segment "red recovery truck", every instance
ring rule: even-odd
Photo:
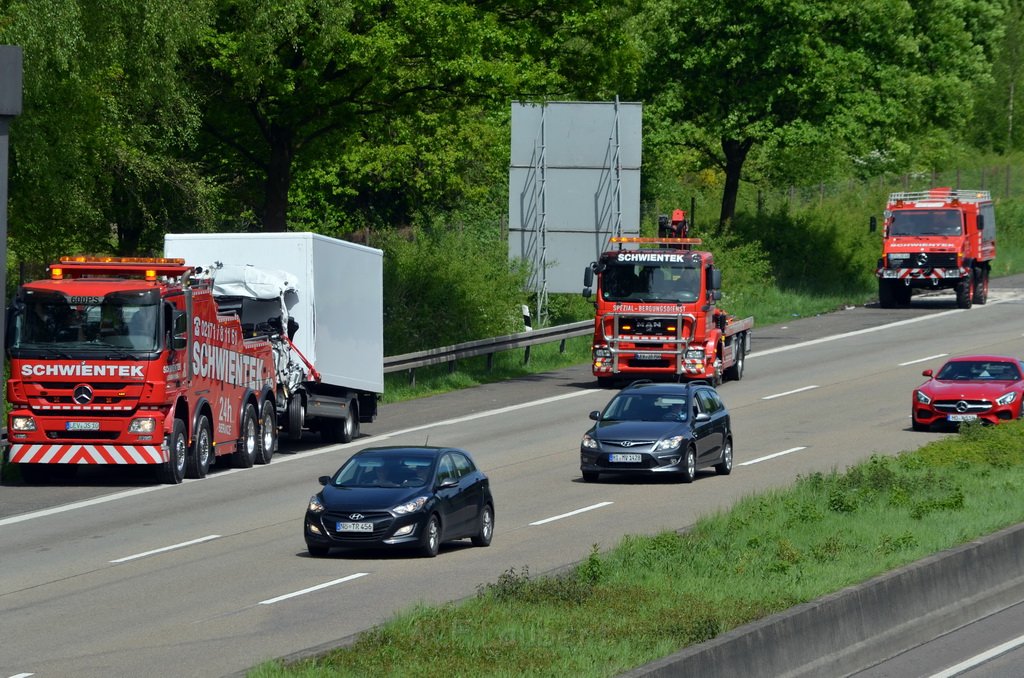
[[[717,308],[716,303],[721,297],[721,271],[714,266],[712,253],[692,249],[701,239],[688,238],[685,211],[676,210],[671,221],[665,216],[659,217],[659,238],[613,237],[610,242],[617,248],[605,252],[585,270],[583,296],[590,298],[596,276],[596,291],[592,370],[600,385],[609,386],[622,379],[661,377],[677,380],[704,379],[718,386],[724,379],[741,380],[746,356],[750,348],[753,317],[738,319]]]
[[[276,384],[271,344],[266,336],[245,338],[237,315],[221,315],[212,294],[212,281],[191,280],[194,269],[178,259],[68,257],[49,267],[50,278],[21,285],[9,313],[7,345],[11,372],[6,391],[11,410],[8,421],[8,461],[18,465],[26,482],[69,474],[81,464],[153,465],[162,481],[176,485],[185,477],[203,478],[218,455],[228,456],[235,467],[269,462],[277,447]]]
[[[896,192],[889,196],[883,223],[883,251],[876,270],[879,286],[879,303],[883,309],[909,305],[913,290],[955,289],[957,307],[967,309],[975,303],[984,305],[987,300],[991,263],[996,254],[996,226],[993,202],[988,191],[964,190],[942,187],[920,192]],[[877,219],[871,216],[870,231],[876,231]]]

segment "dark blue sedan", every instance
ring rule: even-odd
[[[371,447],[356,453],[333,475],[318,478],[324,488],[309,499],[304,522],[304,536],[309,553],[314,556],[325,556],[331,548],[411,547],[427,557],[436,557],[441,542],[469,538],[475,546],[490,546],[494,527],[494,504],[487,476],[479,470],[468,452],[454,447]]]
[[[580,467],[584,481],[594,482],[603,474],[646,475],[672,475],[688,483],[694,481],[698,469],[711,466],[721,475],[731,474],[733,464],[733,438],[729,413],[716,390],[705,382],[675,383],[654,383],[647,380],[633,383],[616,394],[603,411],[590,412],[590,418],[596,422],[583,436],[580,449]]]

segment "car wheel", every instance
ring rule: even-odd
[[[472,537],[471,540],[474,546],[482,547],[486,547],[490,545],[492,540],[494,525],[494,519],[493,508],[487,503],[479,515],[479,529],[478,534]]]
[[[431,515],[426,525],[421,537],[420,548],[420,552],[422,556],[430,558],[434,557],[439,553],[441,531],[439,519],[436,515]]]
[[[582,475],[584,482],[597,482],[599,478],[599,473],[591,471],[583,471]]]
[[[253,466],[258,452],[259,442],[255,408],[250,402],[244,408],[239,431],[239,437],[236,443],[236,449],[232,456],[232,463],[239,468],[249,468]]]
[[[200,416],[197,422],[192,446],[188,453],[185,473],[188,478],[205,478],[212,463],[213,454],[211,425],[209,419],[205,414]]]
[[[307,544],[307,549],[311,557],[323,557],[327,555],[329,551],[329,547],[324,546],[314,545]]]
[[[686,451],[684,459],[684,469],[681,473],[681,478],[684,483],[692,483],[696,476],[696,452],[694,446],[689,446]]]
[[[259,449],[255,461],[259,464],[269,464],[277,449],[278,443],[278,434],[276,414],[272,400],[266,399],[261,407],[259,431],[260,437]]]
[[[188,450],[185,423],[179,419],[175,419],[172,432],[167,442],[169,453],[169,459],[160,466],[159,474],[161,482],[168,484],[179,484],[183,480]]]
[[[722,451],[721,460],[715,467],[716,472],[720,475],[730,475],[733,467],[733,447],[731,438],[726,438],[725,444]]]

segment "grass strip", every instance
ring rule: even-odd
[[[290,666],[271,661],[250,671],[252,678],[417,675],[428,665],[431,672],[449,676],[613,676],[771,614],[814,599],[1024,520],[1024,421],[995,426],[963,425],[960,434],[933,441],[921,449],[892,456],[876,455],[848,469],[799,477],[791,486],[746,497],[731,508],[700,519],[690,530],[647,536],[627,536],[613,549],[602,554],[596,547],[580,564],[558,576],[532,577],[526,567],[509,569],[495,582],[480,586],[475,598],[438,606],[419,605],[360,635],[354,644]]]

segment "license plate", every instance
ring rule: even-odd
[[[100,427],[99,422],[81,421],[70,421],[65,424],[67,431],[98,431]]]
[[[644,353],[637,353],[634,355],[634,359],[639,360],[649,361],[660,360],[662,359],[662,355],[658,353],[642,352]]]
[[[373,532],[373,523],[369,522],[338,522],[336,528],[337,532]]]
[[[972,421],[977,419],[977,414],[947,414],[947,420],[951,422],[957,422]]]
[[[614,453],[609,455],[609,462],[617,462],[636,463],[642,461],[642,455],[633,453],[629,454],[621,453]]]

